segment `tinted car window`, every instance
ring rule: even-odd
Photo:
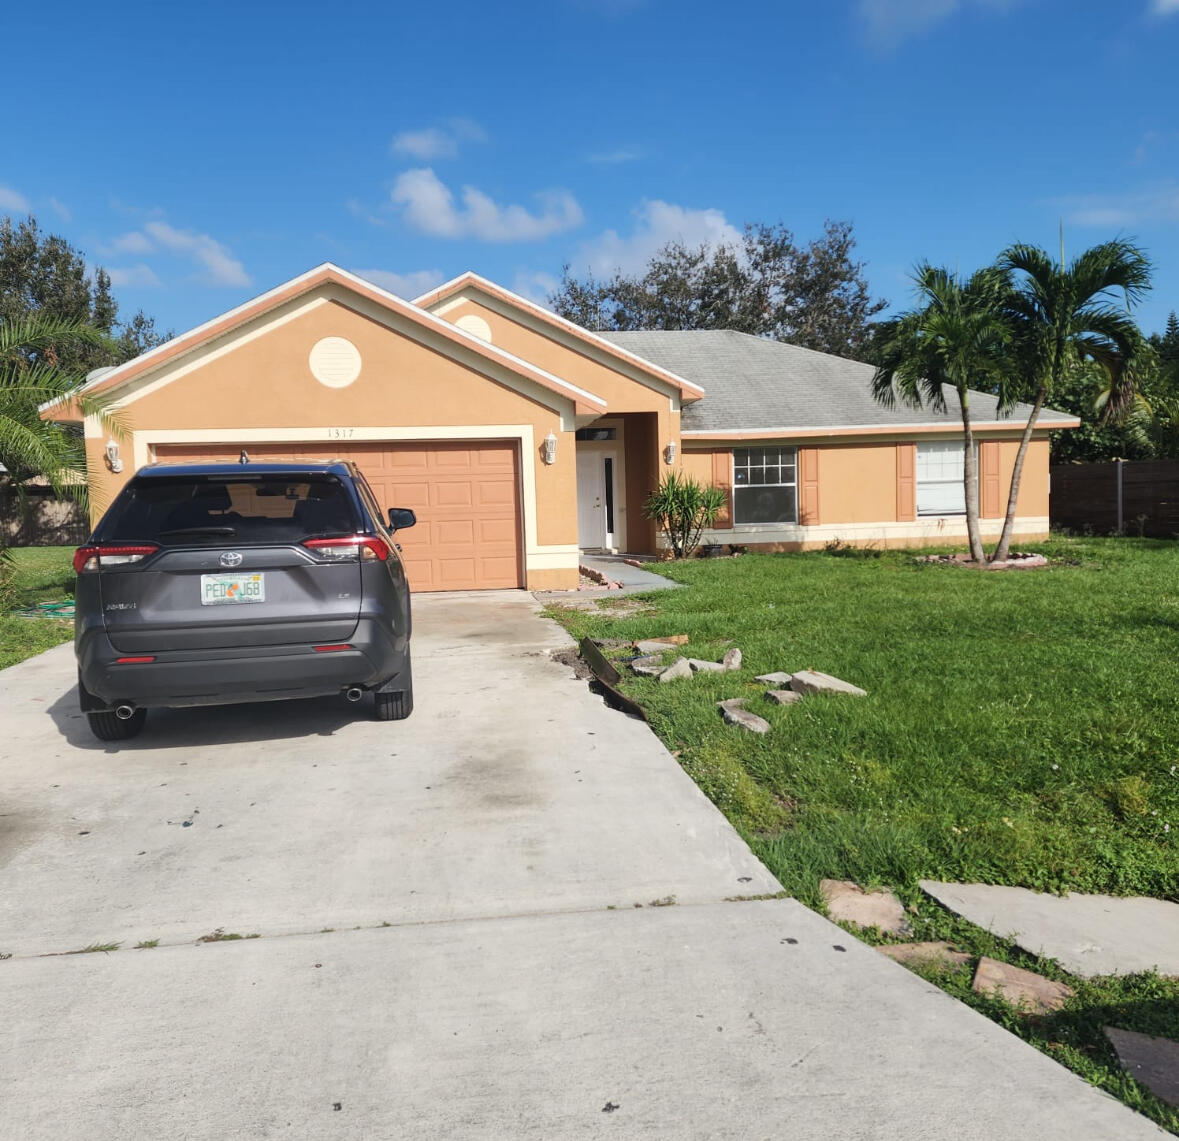
[[[105,520],[100,538],[104,541],[150,541],[166,545],[232,541],[241,544],[300,541],[308,537],[350,534],[357,530],[356,512],[343,484],[334,477],[295,476],[286,480],[281,477],[198,480],[162,477],[133,481],[119,496]]]

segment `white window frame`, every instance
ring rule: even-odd
[[[768,444],[770,445],[751,445],[730,450],[732,501],[732,524],[734,528],[762,529],[768,527],[797,525],[799,512],[798,491],[798,447],[791,445]],[[737,488],[747,489],[753,487],[793,487],[795,491],[795,512],[792,520],[773,523],[751,522],[740,522],[737,517]],[[737,461],[738,452],[749,452],[755,450],[767,451],[776,449],[779,454],[779,463],[773,466],[782,467],[781,459],[784,453],[791,453],[793,460],[794,479],[790,481],[780,481],[770,484],[738,484],[736,476],[738,466]]]
[[[956,449],[959,458],[964,462],[965,458],[962,440],[935,440],[917,441],[914,474],[914,499],[917,518],[953,518],[966,516],[964,473],[962,469],[951,479],[931,479],[921,480],[920,475],[920,456],[922,448],[940,447],[949,450]],[[926,485],[944,486],[955,485],[962,498],[962,507],[951,510],[922,510],[920,504],[922,483]],[[980,472],[979,465],[979,441],[975,440],[974,445],[976,472]]]

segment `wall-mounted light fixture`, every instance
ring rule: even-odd
[[[550,430],[543,443],[543,457],[545,465],[551,465],[555,463],[556,458],[557,438],[554,433]]]
[[[122,472],[124,466],[121,458],[119,445],[113,438],[108,440],[105,446],[105,456],[108,467],[111,472],[117,474]]]
[[[665,464],[672,465],[675,460],[677,452],[677,446],[675,442],[671,441],[666,444],[663,452]]]

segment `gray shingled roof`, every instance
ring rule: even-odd
[[[764,429],[798,429],[909,426],[916,424],[945,424],[949,429],[962,424],[957,394],[948,390],[944,413],[901,405],[888,409],[875,402],[870,392],[873,366],[731,330],[673,331],[604,332],[599,335],[633,353],[704,388],[705,397],[682,408],[683,432]],[[1001,422],[1016,428],[1025,422],[1031,407],[1020,403],[1001,417],[996,414],[997,402],[994,396],[975,392],[970,403],[975,423]],[[1067,414],[1045,409],[1042,417],[1073,419]]]

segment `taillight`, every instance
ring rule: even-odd
[[[153,544],[120,545],[116,544],[86,545],[77,549],[73,557],[73,565],[76,573],[92,572],[107,567],[135,563],[156,552],[159,548]]]
[[[389,548],[384,541],[376,537],[361,535],[355,535],[348,537],[306,540],[303,545],[314,552],[321,560],[335,562],[355,561],[386,560],[389,554]]]

